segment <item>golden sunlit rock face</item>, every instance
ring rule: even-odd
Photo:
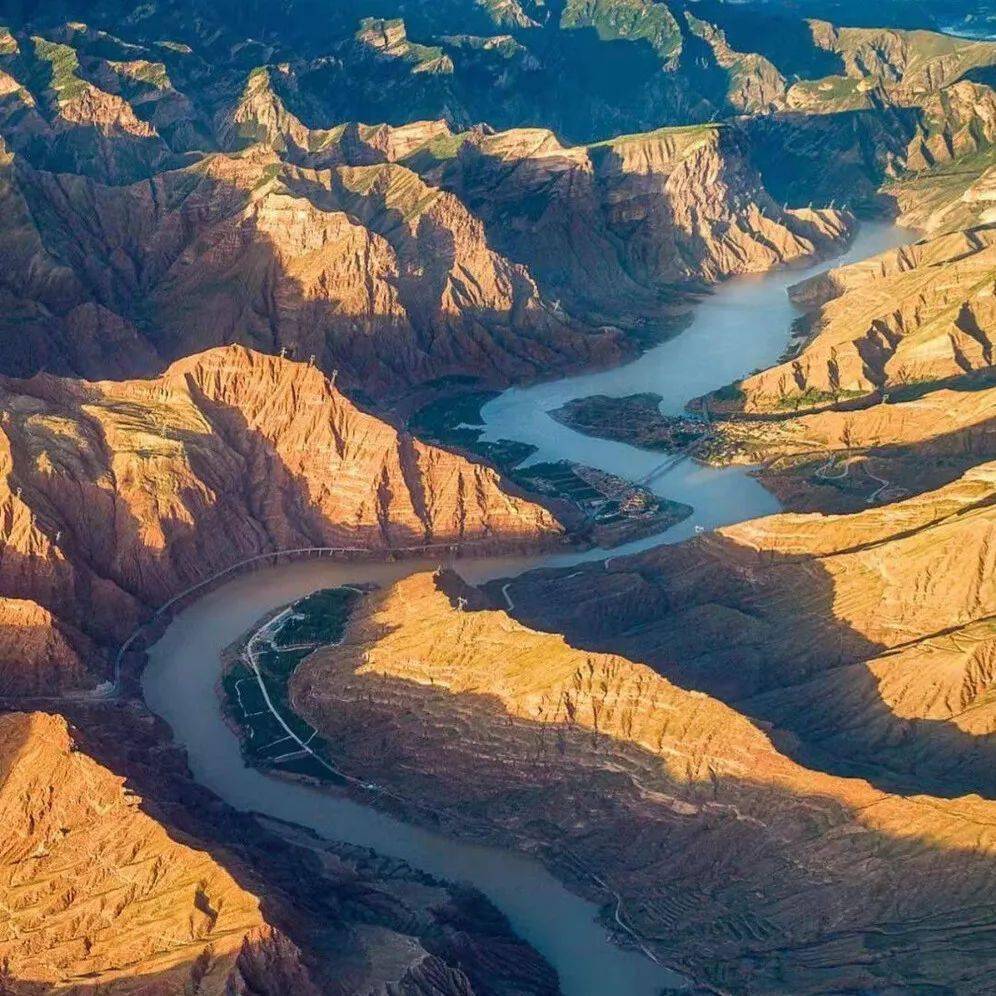
[[[0,891],[5,915],[0,931],[0,959],[16,993],[101,992],[134,994],[196,992],[213,996],[254,991],[260,974],[272,983],[262,991],[317,994],[294,944],[264,921],[258,896],[242,887],[205,849],[175,839],[143,810],[143,801],[125,786],[124,781],[75,748],[63,718],[41,713],[9,713],[0,717]]]
[[[834,209],[792,209],[773,201],[749,158],[743,139],[728,128],[698,126],[668,128],[616,138],[590,146],[564,147],[552,132],[542,129],[520,129],[491,135],[469,132],[453,138],[458,154],[433,161],[427,154],[418,162],[426,176],[478,207],[490,229],[500,232],[512,258],[525,259],[542,283],[585,312],[614,315],[614,322],[652,314],[662,289],[715,282],[831,251],[851,234],[853,218]]]
[[[709,691],[744,713],[791,732],[785,743],[797,757],[829,770],[857,771],[888,786],[934,794],[993,793],[992,626],[994,611],[994,465],[989,462],[938,491],[852,516],[780,515],[723,529],[693,542],[612,561],[604,572],[585,568],[570,578],[542,572],[514,581],[508,590],[523,618],[540,627],[559,629],[578,645],[614,649],[645,661],[684,686]]]
[[[504,491],[495,471],[419,441],[354,407],[321,372],[309,365],[229,346],[178,362],[157,380],[89,383],[44,376],[0,384],[0,464],[2,468],[0,579],[7,599],[32,600],[69,628],[44,639],[56,642],[42,647],[25,633],[26,668],[66,669],[68,684],[86,682],[77,654],[96,656],[80,632],[106,646],[122,641],[148,609],[201,579],[253,555],[273,550],[334,546],[376,550],[432,544],[469,545],[484,550],[557,541],[562,527],[548,510]],[[10,691],[43,691],[40,678],[16,677],[17,664],[10,660]]]
[[[33,601],[13,598],[0,598],[0,679],[3,695],[37,694],[50,695],[92,686],[93,680],[87,669],[87,661],[96,658],[98,650],[79,632],[65,633],[50,612]]]
[[[793,288],[793,300],[802,305],[820,308],[812,320],[812,331],[796,357],[742,381],[737,406],[749,414],[824,407],[837,401],[916,384],[928,383],[990,368],[996,324],[996,233],[988,226],[936,237],[821,275]]]
[[[958,923],[980,938],[990,929],[984,894],[993,884],[993,805],[974,794],[955,799],[891,794],[866,781],[832,776],[792,761],[767,730],[711,696],[681,688],[647,666],[617,655],[575,649],[560,636],[531,630],[502,611],[479,609],[457,579],[421,574],[362,600],[341,645],[315,652],[294,675],[291,698],[296,709],[319,728],[348,768],[429,807],[457,832],[469,825],[521,846],[540,847],[557,870],[573,879],[579,866],[592,869],[621,896],[627,920],[666,957],[716,985],[817,993],[827,985],[857,988],[899,984],[912,973],[936,986],[961,977],[975,991],[992,970],[992,950],[982,943],[954,953],[951,932]],[[529,577],[511,588],[512,598],[528,597]],[[596,605],[601,585],[584,571]],[[699,632],[704,645],[714,645],[719,635]],[[456,597],[470,597],[471,605],[462,612]]]
[[[996,18],[984,1],[548,0],[61,0],[0,10],[0,996],[557,996],[651,996],[679,969],[695,993],[986,996],[996,971]],[[455,848],[351,803],[538,857],[627,946],[614,992],[575,991],[583,945],[553,915],[485,898],[506,855]],[[401,578],[409,554],[431,565],[473,555],[475,576],[495,577],[497,553],[533,556],[531,570],[474,587],[442,568],[376,588],[350,573],[355,562],[384,561],[363,576]],[[688,513],[686,542],[632,543],[630,556],[567,546],[643,535]],[[700,299],[722,282],[811,266],[848,250],[849,263]],[[336,566],[290,564],[222,590],[236,572],[319,552]],[[304,642],[264,649],[273,617],[292,620]],[[279,606],[331,575],[355,588]],[[443,853],[450,884],[401,859]],[[216,623],[229,647],[202,663],[205,630]],[[184,620],[196,631],[189,656],[175,650]],[[353,776],[332,790],[317,782],[341,768]]]
[[[263,145],[206,157],[195,165],[127,184],[105,185],[85,176],[66,177],[24,166],[14,154],[0,155],[0,254],[8,270],[0,285],[8,308],[22,316],[22,348],[0,342],[0,370],[29,373],[41,366],[89,377],[155,373],[171,360],[229,342],[316,359],[328,371],[338,369],[348,387],[380,400],[395,400],[411,389],[459,375],[493,387],[620,360],[634,349],[613,325],[666,320],[675,307],[660,295],[676,284],[699,285],[829,251],[847,238],[854,220],[838,210],[789,209],[772,201],[737,134],[717,127],[663,129],[590,147],[564,148],[548,130],[452,134],[443,122],[417,128],[339,131],[325,152],[298,166]],[[38,203],[57,207],[39,215]]]
[[[993,345],[996,329],[996,229],[978,224],[917,242],[814,276],[790,288],[791,299],[806,311],[797,328],[798,340],[781,361],[703,399],[716,418],[702,456],[714,463],[761,464],[760,477],[787,507],[804,511],[856,511],[870,503],[894,500],[941,487],[976,465],[996,457],[996,395],[993,388]]]

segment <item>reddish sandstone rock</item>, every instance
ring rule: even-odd
[[[548,510],[505,491],[493,470],[421,442],[358,409],[315,367],[230,346],[180,361],[157,380],[89,383],[41,375],[26,381],[5,380],[0,388],[0,595],[33,601],[103,644],[117,645],[148,610],[181,590],[256,553],[304,547],[344,546],[378,550],[439,544],[483,550],[557,541],[563,529]]]

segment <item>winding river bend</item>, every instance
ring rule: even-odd
[[[410,825],[336,794],[268,776],[244,764],[236,737],[223,721],[214,691],[222,650],[266,612],[320,587],[368,581],[386,583],[437,563],[422,561],[387,564],[339,564],[329,561],[301,561],[236,578],[179,613],[152,649],[142,681],[146,704],[170,724],[177,742],[186,748],[194,778],[237,809],[261,813],[306,826],[323,836],[374,848],[441,877],[470,882],[504,911],[516,932],[541,952],[558,971],[565,996],[603,996],[608,993],[655,996],[665,987],[681,987],[683,979],[638,953],[615,946],[596,919],[596,907],[564,888],[539,862],[511,851],[470,844]],[[795,311],[784,293],[789,284],[830,264],[729,282],[704,301],[685,331],[623,367],[505,392],[483,409],[487,437],[521,440],[539,447],[532,460],[572,459],[637,481],[661,462],[661,456],[619,443],[582,436],[544,414],[573,398],[599,394],[618,396],[650,391],[664,396],[663,411],[678,413],[688,400],[775,361],[785,347]],[[777,503],[743,468],[709,469],[687,460],[652,485],[661,494],[695,506],[695,515],[670,531],[613,551],[613,555],[688,537],[697,525],[710,528],[778,511]],[[601,550],[550,557],[470,559],[455,564],[469,582],[510,575],[538,566],[551,566],[606,556]],[[909,240],[909,234],[889,225],[866,225],[842,259],[858,259]]]

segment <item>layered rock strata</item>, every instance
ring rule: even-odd
[[[66,685],[87,683],[76,656],[93,650],[81,633],[101,646],[117,646],[151,607],[242,560],[268,551],[316,547],[348,547],[374,551],[439,544],[482,551],[553,541],[562,533],[558,522],[546,509],[505,491],[495,471],[421,442],[356,408],[316,367],[229,346],[180,361],[157,380],[89,383],[48,376],[0,383],[0,465],[3,479],[0,590],[7,599],[31,600],[58,622],[32,651],[37,667],[56,668],[62,660]],[[5,667],[6,680],[26,691],[43,692],[41,678],[17,677],[13,661]]]
[[[180,992],[193,987],[206,994],[295,992],[307,996],[320,993],[293,942],[265,921],[258,895],[246,889],[213,857],[191,841],[177,840],[143,811],[142,800],[125,787],[124,781],[76,749],[63,718],[40,713],[0,714],[0,810],[3,816],[3,859],[0,863],[0,892],[6,915],[0,941],[5,983],[11,992],[29,994],[58,991],[127,993]]]
[[[532,625],[564,632],[574,645],[617,651],[647,662],[676,683],[716,695],[739,710],[791,732],[780,744],[797,756],[836,770],[855,771],[907,793],[947,794],[972,791],[996,796],[991,764],[995,730],[988,716],[993,687],[987,636],[995,611],[993,548],[996,470],[990,461],[941,489],[852,515],[784,514],[721,529],[690,542],[579,569],[569,578],[562,573],[536,572],[513,581],[506,589],[518,616]]]

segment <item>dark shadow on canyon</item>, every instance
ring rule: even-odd
[[[729,110],[726,100],[727,73],[717,66],[713,50],[679,23],[674,39],[683,34],[683,50],[669,53],[648,37],[612,37],[590,25],[562,28],[555,12],[542,28],[518,30],[512,25],[504,25],[505,45],[482,46],[474,37],[422,25],[405,11],[407,50],[386,52],[349,38],[335,47],[338,58],[317,60],[302,68],[293,85],[279,90],[288,108],[311,128],[328,128],[347,120],[404,124],[417,120],[444,119],[457,131],[485,122],[499,130],[520,127],[547,127],[571,142],[587,142],[680,121],[700,121]],[[439,52],[450,61],[444,72],[426,72],[422,67]],[[682,60],[680,73],[668,63],[673,57]]]
[[[508,843],[523,837],[539,842],[546,860],[562,878],[606,902],[582,869],[594,870],[623,895],[626,919],[656,944],[668,963],[731,991],[873,991],[880,985],[902,988],[914,979],[941,987],[953,978],[983,978],[990,969],[993,905],[976,890],[994,876],[992,858],[976,851],[970,820],[960,844],[931,837],[929,806],[897,799],[915,827],[907,836],[881,829],[861,811],[880,795],[869,787],[827,780],[739,747],[735,727],[719,705],[712,720],[702,719],[705,706],[689,698],[689,718],[664,718],[660,754],[574,720],[570,707],[551,693],[548,723],[511,715],[498,697],[485,693],[452,693],[439,686],[376,673],[376,667],[351,675],[349,668],[394,629],[367,625],[360,644],[343,644],[342,677],[325,679],[322,659],[303,666],[318,668],[302,692],[337,764],[411,798],[410,815],[434,827]],[[701,778],[688,782],[667,772],[666,762],[682,770],[684,750],[703,752]],[[946,931],[972,920],[973,941],[944,948]],[[619,703],[608,699],[595,712],[626,723]],[[572,597],[578,617],[593,615],[592,601]],[[657,733],[641,715],[633,727],[652,739]],[[851,820],[862,826],[861,832],[841,829]],[[599,640],[625,651],[624,641]],[[582,691],[569,681],[563,692]],[[489,639],[486,652],[501,654]],[[579,676],[587,666],[579,655]],[[589,691],[597,700],[598,682]]]
[[[679,687],[707,692],[768,727],[779,748],[802,765],[833,774],[864,777],[885,791],[906,795],[920,792],[949,798],[975,792],[987,798],[996,798],[996,734],[977,735],[961,730],[953,720],[898,716],[883,699],[878,680],[864,662],[900,651],[867,639],[834,613],[834,581],[816,558],[755,552],[716,535],[706,543],[697,540],[611,561],[611,566],[531,572],[513,581],[508,589],[515,608],[513,615],[531,627],[564,634],[573,646],[618,654],[649,664]],[[499,581],[487,587],[495,606],[505,608]],[[904,667],[916,674],[916,654],[903,659]],[[924,641],[949,632],[924,633]]]
[[[379,480],[371,481],[371,500],[382,504],[377,516],[361,522],[355,518],[363,503],[350,495],[351,481],[344,482],[345,506],[314,493],[321,479],[317,429],[306,443],[315,473],[311,477],[288,467],[274,440],[249,423],[240,407],[207,397],[189,373],[184,384],[205,427],[197,432],[174,421],[155,422],[153,398],[131,410],[125,396],[105,396],[99,387],[73,382],[69,391],[47,375],[16,385],[58,425],[62,419],[85,427],[82,439],[68,455],[58,428],[46,430],[37,418],[27,432],[9,422],[5,428],[11,439],[11,480],[35,526],[59,554],[39,549],[27,554],[8,544],[0,550],[0,596],[34,600],[104,648],[103,677],[111,655],[136,625],[169,598],[247,558],[279,549],[340,546],[365,548],[374,553],[396,547],[477,542],[481,551],[532,547],[557,538],[491,521],[467,489],[474,483],[446,479],[428,496],[433,460],[418,451],[411,435],[385,426]],[[163,472],[182,475],[174,500],[149,523],[143,521],[118,492],[105,486],[122,442],[106,439],[105,425],[86,408],[105,404],[126,425],[130,417],[165,450]],[[341,460],[357,441],[343,439],[337,414],[356,419],[363,439],[378,423],[336,396],[323,377],[318,399],[329,412],[329,461]],[[33,460],[44,451],[73,466],[41,475]],[[135,453],[151,480],[157,453]],[[451,499],[455,509],[466,503],[465,518],[449,517],[440,504]],[[401,486],[408,492],[412,514],[410,520],[401,518],[406,498],[394,492]],[[127,492],[139,508],[148,495],[140,485]],[[300,398],[305,422],[311,398]],[[329,491],[335,491],[335,478],[328,479]],[[387,473],[396,460],[397,475]]]
[[[924,112],[917,108],[883,106],[869,109],[817,114],[786,112],[752,118],[740,124],[748,137],[752,155],[767,188],[775,199],[796,206],[828,204],[835,200],[838,207],[846,206],[861,213],[895,213],[877,191],[888,176],[891,163],[903,160],[909,143],[924,124]],[[834,163],[834,169],[826,169],[829,162]]]
[[[19,377],[35,372],[24,362],[56,363],[55,372],[98,378],[157,374],[171,361],[214,346],[236,343],[301,360],[313,355],[325,372],[339,371],[339,384],[360,402],[384,410],[410,389],[443,377],[472,376],[486,388],[618,361],[633,349],[617,331],[588,328],[543,306],[524,272],[496,257],[484,257],[490,269],[462,259],[447,220],[417,206],[412,218],[387,203],[384,183],[347,188],[343,177],[328,173],[330,189],[277,162],[244,164],[232,159],[224,169],[175,172],[125,188],[108,187],[79,178],[55,198],[52,177],[18,162],[11,173],[46,247],[62,263],[57,280],[27,282],[26,302],[51,316],[30,326],[15,355],[0,351]],[[292,220],[282,214],[288,193],[309,207],[316,245],[291,229],[290,242],[280,246],[279,228]],[[106,335],[107,322],[113,323],[122,345],[109,355],[79,344],[64,358],[60,343]],[[77,317],[82,307],[98,308],[98,321],[80,329]],[[473,254],[488,245],[471,231],[465,250]],[[133,342],[151,354],[125,360]],[[275,199],[259,201],[258,190],[272,184]],[[238,184],[220,174],[226,169],[243,173]],[[100,235],[109,226],[119,229],[113,240]],[[305,272],[293,268],[301,258],[311,261]]]
[[[392,858],[353,845],[329,843],[295,827],[293,840],[249,814],[233,809],[191,779],[184,752],[172,744],[164,721],[125,704],[80,705],[63,708],[77,748],[125,780],[126,789],[139,794],[141,810],[164,827],[173,840],[197,850],[206,850],[244,889],[260,897],[263,916],[297,944],[321,994],[351,993],[350,982],[368,968],[369,928],[383,928],[422,946],[434,959],[408,966],[398,984],[420,992],[423,985],[452,986],[454,996],[468,990],[494,996],[510,991],[539,996],[555,996],[557,976],[541,957],[513,934],[503,914],[472,887],[441,882]],[[295,977],[282,975],[277,959],[246,959],[244,950],[239,962],[254,993],[264,996],[285,996],[294,990]],[[40,996],[52,989],[9,973],[0,976],[0,993],[16,996]],[[104,993],[106,984],[74,980],[73,993]],[[155,974],[137,978],[152,991],[159,981]],[[440,887],[441,895],[427,898],[427,887]],[[14,704],[0,700],[0,709],[18,708]],[[189,966],[196,977],[197,960]]]

